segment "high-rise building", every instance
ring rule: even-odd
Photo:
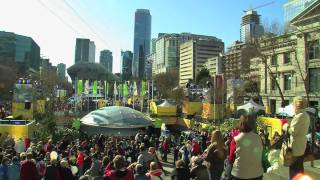
[[[150,53],[151,28],[151,18],[150,11],[146,9],[137,9],[135,13],[134,35],[134,48],[133,57],[132,70],[132,74],[133,76],[141,79],[144,78],[145,74],[145,63],[147,55]]]
[[[95,61],[96,47],[94,41],[90,41],[89,44],[89,62],[90,62],[94,63]]]
[[[75,65],[76,63],[85,62],[89,62],[89,55],[90,39],[84,39],[78,38],[76,39],[75,56]]]
[[[179,68],[180,50],[180,44],[192,39],[194,40],[203,39],[210,39],[215,41],[219,41],[219,39],[215,37],[211,36],[199,35],[187,33],[183,33],[179,34],[175,33],[171,34],[164,33],[160,33],[157,38],[155,44],[155,60],[153,64],[153,70],[152,74],[155,75],[161,73],[165,73],[171,70],[177,69]]]
[[[40,61],[40,69],[43,70],[48,70],[52,69],[52,63],[51,63],[49,58],[41,58]]]
[[[250,42],[255,39],[261,37],[264,33],[264,29],[260,22],[260,15],[256,12],[258,11],[248,10],[250,11],[246,11],[246,13],[242,18],[240,32],[240,40],[243,42]]]
[[[157,52],[156,51],[156,44],[157,38],[152,38],[151,43],[150,50],[150,54]]]
[[[111,51],[109,50],[102,50],[100,53],[100,64],[104,66],[107,70],[108,72],[112,73],[113,67],[112,69],[113,63],[113,56]]]
[[[133,53],[130,51],[121,51],[121,58],[120,67],[121,79],[125,81],[125,80],[129,80],[131,78],[132,74],[132,65]]]
[[[40,48],[34,40],[30,37],[24,36],[9,32],[0,31],[0,63],[6,61],[14,62],[22,68],[18,69],[21,70],[25,72],[30,69],[32,69],[36,71],[39,71],[40,63]]]
[[[66,77],[66,64],[62,63],[59,63],[57,66],[57,72],[58,76],[62,79],[65,79]]]
[[[195,79],[197,74],[203,69],[210,58],[217,56],[224,51],[224,44],[221,40],[217,39],[216,40],[210,39],[200,39],[196,40],[190,40],[180,45],[180,70],[179,77],[180,75],[179,82],[180,86],[185,86],[189,79],[193,80]]]
[[[213,57],[212,57],[208,59],[206,63],[204,65],[208,70],[211,76],[214,76],[218,74],[222,74],[222,66],[221,55]]]
[[[155,59],[156,54],[154,53],[152,53],[148,55],[146,59],[145,68],[145,79],[150,80],[152,79],[153,73],[153,66]]]
[[[284,12],[285,24],[290,23],[291,20],[305,9],[311,5],[318,0],[288,0],[288,2],[284,4]]]
[[[222,59],[222,69],[224,76],[225,79],[237,79],[249,72],[250,68],[249,61],[249,57],[246,57],[245,52],[246,49],[248,45],[247,44],[240,41],[235,41],[231,46],[227,48],[227,52],[223,54]]]

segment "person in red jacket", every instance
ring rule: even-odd
[[[21,163],[20,172],[20,180],[37,180],[39,179],[38,172],[36,166],[36,165],[32,159],[32,153],[28,153],[26,156],[27,159]]]
[[[163,155],[162,160],[165,162],[167,162],[167,155],[169,152],[169,139],[167,138],[163,141],[162,146]]]
[[[108,178],[110,180],[134,180],[134,178],[133,171],[129,168],[126,167],[126,164],[123,156],[119,155],[118,155],[113,159],[113,163],[114,169],[113,171],[110,167],[110,170],[106,170],[105,174]]]
[[[28,149],[30,147],[31,141],[27,136],[24,140],[25,148],[26,149]]]
[[[84,171],[83,173],[84,161],[84,156],[83,152],[79,149],[77,151],[77,159],[76,163],[79,169],[79,175],[83,175]]]
[[[192,144],[192,155],[195,156],[199,155],[200,153],[200,146],[198,142],[197,143],[196,139],[193,139]]]

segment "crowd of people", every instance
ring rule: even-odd
[[[256,118],[254,114],[248,113],[241,115],[238,127],[227,133],[216,130],[211,133],[205,132],[196,132],[185,134],[160,137],[149,132],[139,131],[135,136],[125,137],[108,136],[100,134],[91,137],[85,136],[75,140],[67,136],[55,143],[50,138],[46,142],[20,138],[15,141],[10,134],[0,134],[0,180],[37,180],[41,179],[50,180],[70,180],[74,179],[89,180],[105,179],[110,180],[163,180],[169,177],[173,180],[219,180],[224,178],[235,180],[244,179],[261,180],[266,169],[263,157],[266,148],[275,148],[277,140],[281,139],[279,133],[274,135],[273,142],[268,140],[268,134],[262,130],[256,132]],[[290,180],[299,173],[303,171],[303,154],[306,148],[305,136],[308,131],[310,120],[303,110],[303,102],[298,99],[295,103],[296,109],[296,115],[293,119],[291,125],[283,133],[289,132],[292,143],[293,154],[297,158],[290,167]],[[174,163],[174,172],[165,172],[164,165],[168,163]],[[169,162],[168,154],[173,154],[173,162]]]
[[[176,180],[203,179],[221,179],[224,168],[225,160],[228,155],[223,134],[217,130],[211,134],[205,133],[194,133],[187,135],[176,136],[176,138],[166,137],[160,138],[157,136],[140,132],[134,137],[110,137],[102,135],[97,135],[93,137],[84,137],[74,142],[66,137],[60,141],[54,142],[50,139],[46,142],[40,141],[36,142],[27,138],[23,140],[21,138],[16,141],[9,135],[1,135],[0,140],[1,145],[0,154],[0,179],[9,180],[21,179],[22,180],[45,179],[53,180],[76,179],[90,179],[144,180],[160,180],[169,177]],[[263,171],[259,169],[259,165],[252,163],[252,157],[247,159],[248,163],[242,160],[238,162],[235,152],[233,157],[229,158],[235,164],[239,164],[233,166],[232,175],[242,178],[249,177],[262,176]],[[168,162],[167,154],[173,152],[175,166],[174,171],[166,174],[163,168],[163,163]],[[244,156],[252,155],[250,151],[259,143],[253,132],[247,136],[255,140],[250,146],[250,148],[244,147],[248,152],[239,155]],[[243,167],[249,164],[253,165],[247,168],[257,167],[254,175],[250,171],[243,175]],[[249,128],[247,118],[243,118],[243,127]],[[257,152],[256,162],[262,147]],[[250,129],[246,129],[242,132],[250,131]]]

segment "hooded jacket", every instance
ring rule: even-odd
[[[110,174],[108,175],[109,179],[110,180],[134,180],[134,178],[132,170],[128,169],[122,169],[118,170],[112,170]]]

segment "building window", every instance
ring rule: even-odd
[[[287,52],[283,54],[284,62],[284,64],[287,64],[291,62],[290,52]]]
[[[310,92],[315,93],[320,93],[320,68],[311,68],[313,69],[309,69],[309,88]]]
[[[271,65],[277,66],[275,65],[279,64],[277,62],[277,55],[272,55],[271,58]]]
[[[285,74],[284,77],[284,90],[291,90],[291,74]]]
[[[318,101],[310,101],[309,103],[310,107],[318,107],[319,105]]]
[[[270,100],[270,108],[271,114],[276,114],[276,100]]]
[[[289,100],[284,100],[284,106],[288,106],[289,104]]]
[[[274,79],[270,80],[272,81],[271,84],[271,90],[276,90],[276,80]]]
[[[320,59],[320,42],[319,40],[316,40],[308,42],[309,46],[308,45],[309,60],[316,59]]]

